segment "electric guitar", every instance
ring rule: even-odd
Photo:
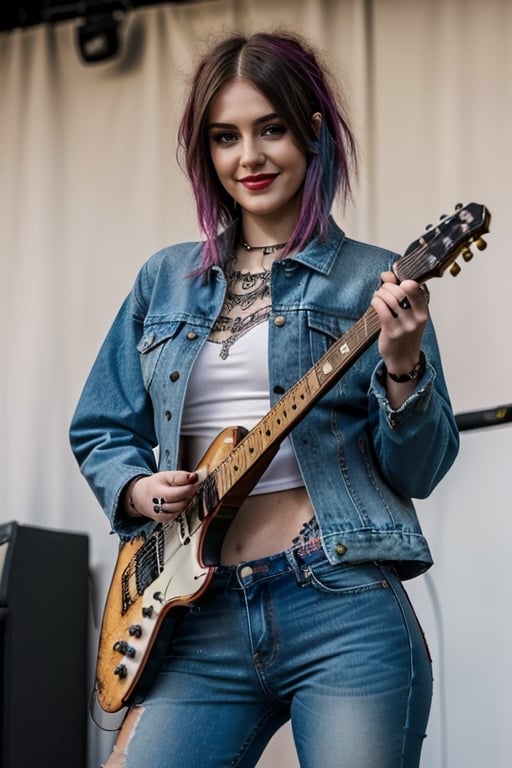
[[[172,522],[160,523],[147,538],[139,537],[121,544],[105,606],[99,642],[96,675],[96,693],[101,707],[107,712],[116,712],[141,697],[150,686],[170,640],[174,623],[182,610],[200,603],[206,597],[219,556],[224,535],[240,506],[274,456],[281,442],[312,407],[342,376],[378,336],[380,325],[377,312],[370,306],[361,318],[340,338],[329,349],[250,431],[238,426],[225,429],[215,439],[196,469],[204,479],[196,496],[184,511]],[[481,235],[489,231],[490,213],[482,204],[470,203],[425,232],[395,263],[394,270],[399,280],[412,279],[422,283],[433,277],[441,277],[449,266],[454,276],[461,270],[456,260],[460,254],[467,262],[473,254],[469,247],[474,241],[480,250],[486,247]]]

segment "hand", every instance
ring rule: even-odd
[[[399,285],[393,272],[384,272],[381,276],[383,283],[375,293],[371,303],[378,315],[381,323],[381,331],[379,337],[379,351],[389,371],[400,374],[409,372],[419,359],[423,334],[429,316],[427,295],[424,289],[414,280],[405,280]]]
[[[382,284],[375,293],[371,303],[378,315],[381,323],[381,330],[378,342],[379,352],[386,366],[387,370],[395,374],[407,374],[419,362],[423,334],[429,316],[428,305],[428,292],[414,280],[405,280],[399,284],[393,272],[385,272],[381,274]],[[390,404],[394,408],[398,408],[416,387],[416,380],[404,383],[397,383],[386,377],[386,387]]]
[[[124,504],[125,512],[131,517],[146,517],[159,522],[167,522],[173,519],[186,508],[198,491],[201,483],[204,478],[204,473],[177,470],[160,472],[144,477],[136,477],[127,487],[124,498]]]

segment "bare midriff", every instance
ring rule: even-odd
[[[303,486],[298,488],[265,494],[249,496],[240,507],[224,539],[221,556],[222,565],[232,565],[278,553],[291,546],[305,524],[315,516],[307,491]]]

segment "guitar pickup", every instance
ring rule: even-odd
[[[135,648],[131,646],[124,640],[120,640],[115,643],[113,647],[113,650],[117,651],[121,654],[130,658],[134,658],[136,653]]]

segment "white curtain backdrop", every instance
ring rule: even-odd
[[[431,282],[432,306],[455,412],[492,407],[512,402],[512,372],[508,294],[512,280],[508,239],[512,120],[512,5],[506,0],[230,0],[214,0],[179,6],[158,6],[129,13],[123,22],[122,53],[116,61],[86,66],[80,62],[74,40],[75,22],[0,34],[0,305],[4,329],[0,386],[1,429],[0,458],[1,520],[88,533],[96,610],[91,610],[91,687],[99,617],[116,554],[116,542],[71,456],[67,439],[68,424],[82,386],[100,344],[142,261],[162,245],[197,236],[192,196],[175,160],[176,131],[186,83],[196,57],[213,34],[234,28],[269,29],[278,26],[302,31],[325,52],[349,99],[363,164],[354,206],[337,218],[350,235],[402,251],[458,202],[478,201],[488,205],[493,216],[487,251],[477,255],[456,280],[449,276]],[[463,435],[461,455],[452,473],[419,509],[437,561],[432,573],[410,585],[433,650],[437,689],[422,765],[426,768],[504,768],[509,765],[507,726],[512,710],[508,694],[512,669],[506,642],[511,630],[510,591],[504,567],[511,531],[509,481],[512,427],[501,427]],[[259,766],[297,766],[286,727],[268,748]],[[105,759],[113,737],[90,724],[89,768]],[[103,727],[115,727],[114,719],[96,712]]]

